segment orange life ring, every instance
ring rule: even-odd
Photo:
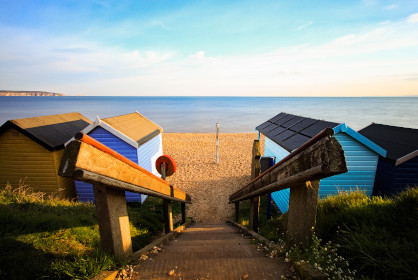
[[[176,170],[176,164],[174,160],[171,156],[165,155],[161,155],[156,161],[156,168],[158,172],[162,175],[162,169],[161,171],[162,166],[162,163],[165,163],[166,168],[166,176],[169,176],[173,175]]]

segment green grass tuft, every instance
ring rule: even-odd
[[[28,275],[32,279],[48,278],[55,279],[88,279],[106,269],[115,269],[124,265],[123,261],[105,252],[100,250],[100,236],[96,217],[95,206],[91,203],[82,203],[46,196],[42,193],[34,192],[29,188],[22,186],[15,188],[6,185],[0,189],[0,279],[28,279]],[[134,203],[128,203],[128,213],[130,221],[130,229],[134,251],[138,250],[151,242],[154,237],[163,231],[162,199],[149,197],[144,204]],[[173,203],[173,214],[180,213],[180,204]]]
[[[281,245],[287,253],[286,257],[296,262],[307,261],[328,273],[331,279],[343,279],[342,273],[349,278],[353,278],[353,271],[356,271],[356,279],[416,279],[417,274],[418,254],[418,186],[406,190],[391,198],[374,197],[370,198],[360,191],[340,193],[320,201],[318,205],[316,231],[313,237],[313,243],[308,249],[302,249],[288,240],[286,234],[287,214],[281,215],[274,212],[270,221],[266,219],[266,214],[267,201],[265,197],[261,198],[259,229],[261,235]],[[248,226],[249,208],[249,201],[240,202],[240,221],[242,225]]]
[[[359,273],[372,279],[415,279],[418,260],[418,188],[411,188],[392,198],[386,198],[376,197],[370,198],[359,192],[340,194],[326,199],[320,202],[318,207],[317,228],[318,235],[322,238],[340,244],[342,254]]]

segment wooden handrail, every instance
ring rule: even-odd
[[[330,137],[334,135],[334,130],[331,128],[326,128],[320,132],[301,146],[289,154],[277,163],[275,164],[255,178],[248,184],[250,184],[258,180],[262,177],[268,173],[269,173],[280,165],[281,165],[285,162],[298,154],[321,139],[325,137]]]
[[[155,175],[89,136],[78,132],[74,138],[78,140],[68,144],[64,152],[58,174],[64,177],[71,177],[78,180],[93,183],[101,183],[117,189],[122,189],[166,199],[188,203],[191,203],[191,198],[183,191],[172,186],[167,182]]]
[[[75,137],[75,141],[70,142],[65,148],[59,169],[58,175],[75,179],[93,184],[97,217],[99,224],[102,248],[122,257],[129,257],[132,253],[132,243],[130,234],[128,213],[126,204],[125,191],[129,191],[154,196],[163,199],[164,225],[166,233],[173,231],[171,201],[179,201],[182,205],[182,220],[185,221],[186,215],[185,203],[191,203],[191,198],[184,192],[172,186],[167,182],[94,139],[79,132]]]
[[[306,143],[283,159],[278,163],[261,174],[244,187],[230,195],[229,200],[230,203],[235,203],[235,220],[238,221],[239,215],[239,202],[243,200],[250,199],[250,229],[258,232],[258,220],[259,196],[288,188],[290,188],[288,224],[287,229],[291,237],[297,242],[301,242],[305,245],[310,244],[311,229],[315,226],[316,218],[316,210],[319,193],[319,187],[320,179],[347,172],[347,168],[344,153],[342,147],[336,138],[332,137],[335,132],[331,129],[325,129]]]
[[[95,147],[100,150],[106,153],[136,169],[160,181],[165,184],[169,185],[169,183],[145,169],[140,166],[132,161],[103,144],[91,137],[81,132],[79,132],[74,136],[74,140],[75,139],[88,144]]]
[[[287,156],[279,162],[261,174],[245,186],[239,190],[230,195],[229,202],[232,203],[287,188],[293,184],[310,180],[316,180],[346,172],[347,170],[344,154],[341,146],[337,140],[331,136],[333,135],[333,129],[325,129],[303,145]],[[297,160],[305,163],[303,167],[300,163],[297,167]],[[285,168],[292,168],[291,172]]]

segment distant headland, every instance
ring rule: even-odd
[[[63,96],[65,95],[60,93],[56,93],[41,91],[16,91],[4,90],[0,90],[0,96]]]

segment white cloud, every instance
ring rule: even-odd
[[[349,34],[318,44],[300,44],[263,53],[231,56],[211,56],[202,49],[190,55],[173,51],[146,50],[138,47],[134,50],[127,50],[120,47],[105,46],[93,40],[77,37],[49,38],[43,35],[14,30],[0,29],[0,34],[4,34],[4,38],[8,38],[8,44],[0,44],[0,84],[7,88],[15,88],[24,83],[29,86],[47,88],[59,85],[58,91],[70,94],[89,94],[114,95],[120,92],[124,94],[173,95],[316,95],[341,92],[347,95],[353,94],[369,95],[374,91],[381,95],[399,89],[399,94],[406,90],[418,92],[418,86],[411,77],[415,77],[418,64],[418,28],[411,28],[411,15],[407,20],[387,23],[366,31]],[[408,83],[409,89],[404,85],[400,81]]]
[[[296,28],[297,31],[298,29],[298,31],[306,28],[313,24],[313,22],[311,21],[307,23]]]
[[[379,2],[376,0],[363,0],[363,4],[367,6],[372,6],[377,4]]]
[[[386,6],[383,8],[386,10],[394,10],[398,8],[398,5],[394,4]]]
[[[413,13],[415,14],[411,14],[407,19],[408,22],[413,23],[418,23],[418,13]]]
[[[158,26],[168,31],[171,29],[162,22],[162,21],[155,20],[151,23],[155,26]]]
[[[199,51],[195,53],[190,56],[192,59],[203,59],[205,56],[205,52],[203,51]]]

